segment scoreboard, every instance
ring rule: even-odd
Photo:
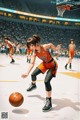
[[[80,5],[80,0],[56,0],[56,5],[66,4],[71,5]]]

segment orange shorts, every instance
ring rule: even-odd
[[[73,58],[75,53],[73,49],[72,51],[69,51],[69,57]]]
[[[10,48],[9,54],[13,55],[14,53],[14,48]]]
[[[42,62],[38,67],[44,74],[47,70],[51,69],[53,75],[56,76],[58,66],[56,62],[56,61],[53,60],[53,61],[49,63],[46,63]]]

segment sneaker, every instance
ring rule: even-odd
[[[13,58],[12,61],[9,63],[14,63],[15,61]]]
[[[43,108],[42,109],[43,112],[47,112],[51,110],[52,109],[52,105],[51,100],[50,101],[48,97],[46,100],[46,102]]]
[[[27,90],[28,91],[32,91],[32,90],[37,88],[36,84],[32,84],[32,82],[30,86]]]
[[[71,70],[72,66],[71,63],[70,63],[69,67]]]
[[[67,69],[67,63],[65,66],[65,69]]]

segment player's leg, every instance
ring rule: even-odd
[[[27,90],[28,91],[30,91],[34,89],[35,87],[36,89],[36,76],[41,73],[45,73],[47,69],[46,68],[44,65],[43,61],[33,72],[31,75],[32,81],[31,85],[30,86]]]
[[[71,55],[71,59],[69,65],[70,70],[72,67],[72,60],[74,56],[74,51],[72,51]]]
[[[36,76],[41,73],[43,72],[37,67],[33,72],[31,75],[32,80],[31,84],[27,90],[27,91],[31,91],[37,87],[36,84],[36,78],[37,80]]]
[[[9,57],[11,58],[11,62],[9,63],[14,63],[15,61],[13,57],[14,51],[14,49],[12,48],[9,53]]]
[[[31,55],[28,54],[27,57],[27,62],[30,63],[31,59]]]
[[[53,73],[51,69],[50,70],[49,69],[47,73],[44,81],[46,93],[46,101],[44,107],[41,109],[45,112],[46,111],[48,111],[52,109],[52,103],[51,99],[52,91],[51,83],[50,82],[53,77],[55,77],[55,75],[53,75]]]
[[[69,63],[69,67],[71,70],[72,66],[72,63],[71,65],[72,61],[72,60],[74,56],[74,52],[70,52],[69,57],[69,59],[65,66],[65,68],[66,70]]]
[[[67,69],[68,64],[71,63],[71,57],[69,57],[69,59],[65,66],[65,69]]]
[[[56,57],[57,60],[59,60],[60,54],[59,52]]]

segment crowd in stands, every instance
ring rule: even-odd
[[[40,36],[42,40],[41,44],[46,43],[50,43],[50,42],[54,44],[56,47],[59,43],[63,43],[62,44],[63,49],[68,49],[68,44],[69,46],[70,39],[74,39],[75,44],[76,44],[78,52],[80,49],[80,30],[75,29],[71,30],[73,29],[66,29],[66,27],[64,28],[58,28],[46,26],[36,25],[28,24],[20,22],[15,22],[11,21],[3,20],[0,19],[0,44],[1,42],[0,47],[1,52],[3,50],[4,50],[5,47],[4,42],[4,36],[9,36],[11,40],[14,44],[15,47],[17,51],[21,53],[22,51],[26,51],[26,42],[27,38],[33,35],[33,34],[37,34],[40,35]]]
[[[19,0],[0,0],[0,7],[9,8],[10,9],[17,10],[21,10],[22,11],[24,9],[21,4]]]

